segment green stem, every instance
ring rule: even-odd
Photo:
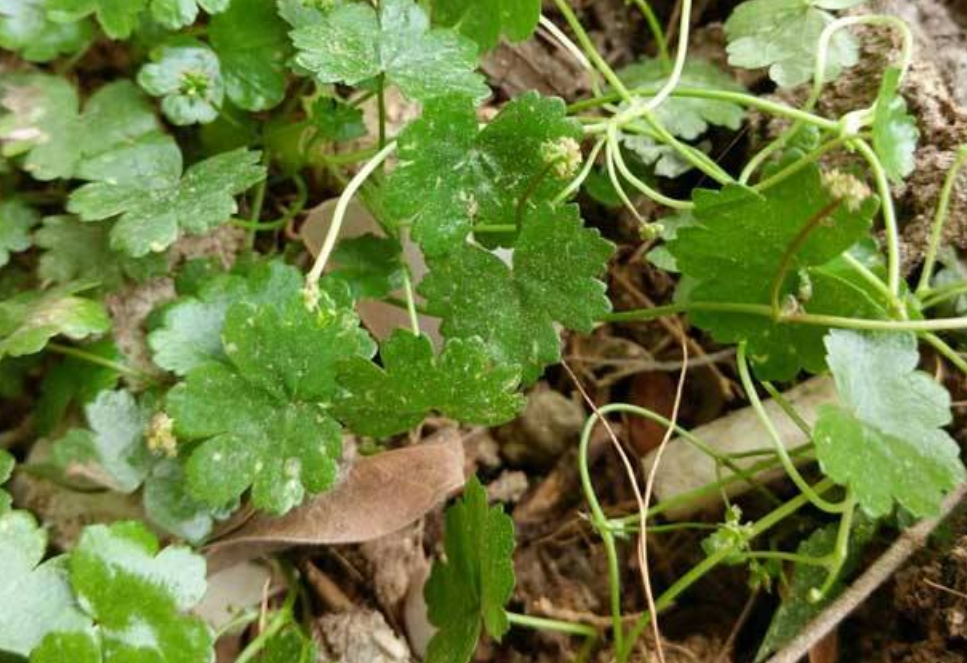
[[[85,351],[75,347],[63,345],[55,342],[51,342],[46,345],[46,349],[59,354],[77,359],[112,370],[116,372],[138,380],[153,383],[158,381],[152,376],[144,373],[137,369],[90,352]]]
[[[293,583],[290,587],[285,600],[283,604],[266,627],[255,639],[251,641],[237,658],[235,663],[250,663],[264,648],[266,644],[292,620],[293,607],[298,593],[295,588],[295,578],[289,581]]]
[[[600,322],[634,322],[647,321],[678,314],[700,311],[745,314],[773,319],[777,324],[799,324],[866,331],[910,331],[918,333],[936,331],[950,331],[967,329],[967,317],[943,318],[928,320],[879,320],[804,313],[786,314],[775,320],[773,316],[771,306],[758,304],[703,302],[683,302],[663,306],[612,313],[602,317]]]
[[[595,142],[579,173],[553,200],[554,204],[560,204],[565,202],[573,195],[577,193],[590,174],[594,166],[600,152],[605,145],[606,139],[602,137]]]
[[[269,231],[278,230],[285,227],[299,214],[303,211],[308,199],[308,191],[304,178],[297,173],[292,177],[297,189],[297,199],[286,211],[281,217],[275,220],[266,222],[257,222],[239,219],[232,219],[231,224],[237,227],[246,228],[256,232],[261,231]]]
[[[942,237],[944,227],[949,213],[949,209],[955,184],[960,171],[967,160],[967,145],[959,147],[956,158],[945,179],[941,192],[937,207],[918,285],[915,292],[919,296],[926,292],[929,288]]]
[[[259,221],[264,203],[267,185],[267,180],[263,179],[256,186],[249,219],[249,223],[257,225]],[[250,249],[254,246],[256,231],[254,227],[249,227],[246,239],[247,245]],[[263,152],[263,163],[268,163],[268,151]]]
[[[543,169],[536,174],[528,183],[527,187],[518,200],[515,210],[516,229],[522,228],[526,211],[527,204],[536,192],[540,185],[564,157],[556,157],[548,160]]]
[[[873,173],[877,188],[881,201],[887,248],[887,277],[888,287],[894,298],[899,298],[900,293],[901,277],[900,271],[899,228],[891,190],[887,174],[873,148],[864,139],[857,139],[851,142],[866,160]]]
[[[591,625],[570,622],[554,619],[526,615],[507,611],[506,615],[510,624],[535,630],[543,630],[595,639],[600,635],[598,629]]]
[[[630,3],[634,4],[641,12],[655,40],[657,48],[658,56],[663,68],[667,72],[673,68],[673,63],[669,52],[667,39],[663,28],[658,18],[650,4],[647,0],[626,0]]]
[[[933,307],[962,295],[967,294],[967,281],[959,281],[935,288],[929,289],[922,293],[921,305],[925,309]]]
[[[385,74],[379,74],[377,81],[378,130],[378,144],[380,149],[384,148],[386,144],[387,134],[387,111],[385,93],[385,87],[386,83]]]
[[[483,233],[487,234],[492,233],[509,233],[516,232],[519,228],[519,226],[514,224],[481,224],[473,226],[473,233],[478,234]]]
[[[828,576],[819,591],[819,598],[827,596],[840,574],[847,560],[849,551],[849,544],[852,528],[853,517],[855,513],[856,501],[851,489],[847,488],[847,495],[844,501],[846,508],[843,512],[837,534],[837,538],[833,552],[828,561]]]
[[[813,491],[811,487],[802,475],[789,455],[783,440],[764,407],[759,397],[750,373],[746,356],[746,342],[741,342],[738,347],[737,358],[737,365],[741,383],[753,409],[773,442],[778,456],[786,473],[800,491],[817,508],[828,513],[838,514],[843,512],[849,505],[829,502]]]
[[[564,17],[569,26],[575,34],[584,53],[597,70],[602,74],[609,85],[618,92],[621,98],[629,103],[633,103],[633,98],[626,87],[594,45],[580,21],[571,8],[566,0],[554,0],[555,5]]]
[[[728,558],[734,551],[727,546],[714,552],[688,571],[656,599],[656,609],[661,612],[671,606],[680,595],[706,574]],[[749,532],[749,540],[754,539],[784,520],[809,503],[808,499],[804,494],[800,494],[774,510],[752,525]],[[628,635],[623,650],[617,650],[616,660],[620,663],[626,662],[636,642],[650,622],[650,615],[645,612],[634,625]],[[829,479],[824,479],[811,488],[815,493],[821,494],[829,489],[835,484]]]
[[[768,382],[759,382],[773,400],[804,434],[808,440],[812,438],[812,432],[809,424],[805,420],[779,390],[775,386]]]
[[[617,127],[613,126],[608,133],[607,152],[611,161],[625,180],[650,199],[672,209],[685,210],[694,209],[694,202],[677,200],[664,195],[641,180],[628,168],[623,158],[617,135]],[[626,205],[631,206],[630,201],[626,201]],[[619,194],[622,189],[618,188]]]
[[[933,347],[943,356],[954,365],[967,377],[967,362],[957,351],[952,348],[938,336],[932,333],[928,333],[923,335],[924,340]]]
[[[802,157],[751,187],[754,191],[763,192],[793,176],[811,164],[816,162],[828,153],[843,146],[848,143],[851,137],[839,137],[823,144],[808,154]]]
[[[807,242],[812,232],[832,214],[838,208],[841,203],[840,199],[835,199],[816,212],[797,233],[786,249],[780,261],[779,267],[771,285],[770,300],[774,319],[780,318],[782,314],[781,299],[782,288],[786,278],[793,265],[795,257]]]

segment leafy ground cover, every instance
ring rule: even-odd
[[[710,581],[731,582],[718,592],[748,598],[739,621],[707,660],[782,660],[800,634],[903,529],[949,513],[965,482],[953,399],[964,390],[967,273],[945,238],[967,149],[935,144],[905,96],[915,86],[915,34],[900,16],[874,13],[863,0],[747,0],[724,7],[632,0],[619,11],[641,29],[630,56],[613,56],[589,30],[601,17],[560,0],[134,0],[0,0],[0,480],[0,660],[46,663],[257,661],[669,661],[685,636],[713,637],[714,619],[684,635],[675,617],[704,609]],[[548,43],[580,78],[565,98],[539,89],[512,95],[486,72],[498,52]],[[904,196],[926,150],[944,149],[952,156],[937,181],[922,252],[904,245]],[[655,474],[690,470],[659,464],[667,445],[691,445],[712,460],[716,474],[687,493],[653,496]],[[761,440],[736,454],[690,429],[744,405]],[[832,113],[827,97],[860,69],[872,96]],[[811,410],[783,392],[808,380],[827,380],[832,396]],[[254,594],[223,596],[231,569],[256,577]],[[546,544],[577,540],[546,579]],[[776,413],[784,413],[803,443],[792,450]],[[682,519],[672,513],[711,500],[712,510]],[[51,505],[73,508],[69,524]]]

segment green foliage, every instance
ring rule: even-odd
[[[15,465],[15,459],[7,450],[0,450],[0,487],[4,484],[11,478]],[[0,488],[0,516],[2,516],[10,510],[12,502],[12,498],[4,489]]]
[[[873,127],[873,145],[888,175],[893,182],[899,184],[912,173],[915,167],[915,153],[919,136],[916,120],[908,114],[906,101],[899,94],[900,70],[892,67],[887,69],[884,75],[877,101]]]
[[[15,199],[0,201],[0,268],[9,262],[11,254],[27,250],[32,244],[30,231],[40,220],[39,215],[33,208],[20,201]]]
[[[226,10],[233,0],[150,0],[151,15],[158,23],[171,30],[176,30],[193,24],[199,15],[199,8],[210,14],[217,14]]]
[[[32,62],[48,62],[62,55],[74,54],[84,48],[93,39],[93,30],[89,21],[73,21],[66,23],[59,23],[51,19],[47,14],[54,5],[53,0],[0,0],[0,47],[17,53],[26,60]]]
[[[106,35],[112,39],[127,39],[138,24],[140,14],[147,4],[147,0],[47,0],[47,16],[52,19],[61,23],[71,24],[82,18],[92,15],[96,15],[98,22]]]
[[[228,309],[222,336],[227,362],[204,364],[190,371],[185,381],[169,392],[167,403],[179,438],[204,440],[188,460],[187,471],[191,493],[214,507],[235,499],[251,486],[253,503],[259,508],[279,515],[300,504],[306,492],[315,493],[328,489],[336,478],[336,462],[341,452],[341,427],[323,408],[336,395],[336,370],[340,362],[355,355],[372,356],[373,345],[349,307],[350,301],[345,289],[335,286],[332,293],[323,292],[318,311],[309,311],[298,294],[280,306],[237,303]]]
[[[476,42],[483,52],[495,47],[502,36],[513,42],[522,42],[532,35],[538,24],[541,11],[541,0],[434,0],[432,17],[435,24],[457,29],[460,33]]]
[[[414,0],[384,0],[378,11],[366,3],[345,3],[321,17],[319,22],[296,29],[291,36],[297,50],[296,63],[313,73],[320,83],[340,83],[355,85],[383,75],[408,98],[420,101],[451,94],[457,94],[480,100],[490,94],[481,77],[474,72],[477,61],[477,50],[473,43],[448,30],[430,28],[426,14]]]
[[[770,304],[772,287],[788,249],[796,249],[797,236],[806,231],[804,242],[790,256],[789,268],[780,291],[782,307],[800,311],[847,316],[867,312],[871,307],[861,298],[840,295],[839,281],[820,273],[818,268],[835,259],[868,233],[877,204],[875,197],[853,202],[838,200],[822,180],[819,169],[809,165],[761,194],[733,184],[718,191],[694,190],[694,224],[678,229],[676,238],[666,244],[682,273],[698,282],[687,293],[688,302]],[[750,356],[761,379],[791,380],[802,369],[820,373],[824,367],[821,329],[780,324],[763,317],[730,312],[696,311],[691,316],[697,325],[711,332],[718,341],[732,343],[748,340]],[[850,280],[849,273],[838,275]]]
[[[0,302],[0,357],[29,355],[41,351],[52,338],[63,335],[73,340],[81,340],[107,331],[111,326],[111,322],[103,306],[98,302],[75,295],[86,288],[84,284],[70,286],[53,288],[47,291],[27,291]]]
[[[743,107],[733,102],[686,97],[672,97],[656,109],[655,115],[667,131],[685,140],[694,140],[706,132],[710,126],[719,126],[738,131],[745,116]],[[698,59],[691,59],[686,63],[678,87],[689,88],[744,92],[744,88],[729,74],[710,62]],[[668,73],[659,59],[644,59],[619,71],[618,76],[629,88],[640,88],[658,91],[667,80]]]
[[[384,437],[412,429],[430,413],[435,412],[460,421],[482,425],[496,425],[512,419],[523,406],[523,398],[516,393],[520,372],[513,366],[494,366],[482,342],[477,338],[449,340],[439,358],[435,357],[429,338],[398,329],[380,348],[381,368],[361,357],[354,358],[344,364],[338,381],[346,391],[336,409],[340,418],[356,432],[376,437]]]
[[[599,279],[614,248],[595,231],[584,228],[577,207],[543,205],[527,213],[516,244],[512,270],[499,257],[476,246],[463,244],[445,256],[428,261],[431,269],[419,288],[427,299],[428,310],[443,319],[442,329],[447,338],[464,339],[480,337],[497,365],[519,365],[524,383],[531,383],[540,375],[544,366],[560,359],[560,341],[554,322],[579,331],[590,331],[595,321],[611,309],[605,286]]]
[[[200,601],[206,590],[204,558],[183,547],[172,546],[159,551],[157,539],[141,523],[127,522],[109,526],[97,525],[86,528],[69,559],[70,582],[80,604],[95,624],[95,632],[106,660],[159,661],[174,663],[206,663],[214,660],[212,633],[200,618],[186,614]]]
[[[790,87],[812,79],[815,71],[816,54],[822,32],[835,19],[828,10],[839,10],[860,4],[866,0],[746,0],[735,8],[725,25],[728,41],[729,63],[736,67],[751,68],[769,67],[769,76],[782,87]],[[852,67],[859,59],[858,43],[848,30],[838,30],[830,40],[824,77],[828,80],[836,78],[844,68]]]
[[[338,268],[330,274],[330,278],[344,281],[351,290],[354,299],[382,299],[403,285],[404,267],[401,260],[402,248],[396,240],[369,234],[341,241],[333,253],[333,260]]]
[[[115,369],[97,364],[75,357],[66,357],[45,374],[41,383],[41,395],[36,407],[36,424],[37,432],[44,435],[50,434],[61,422],[71,404],[85,405],[95,400],[102,391],[113,389],[118,382],[119,374]],[[111,339],[103,339],[83,346],[83,351],[113,362],[122,362],[123,358]]]
[[[950,396],[930,375],[916,370],[919,356],[915,337],[911,334],[895,333],[874,334],[834,330],[826,338],[828,361],[837,385],[840,404],[822,406],[814,434],[818,457],[824,473],[839,483],[850,487],[866,513],[873,517],[888,515],[896,502],[916,517],[936,515],[944,494],[965,480],[965,470],[959,458],[959,445],[941,428],[951,423]]]
[[[8,511],[0,515],[0,600],[4,606],[16,606],[16,609],[7,609],[0,612],[0,651],[26,656],[51,631],[69,631],[83,629],[89,622],[76,605],[68,580],[64,558],[54,558],[42,563],[47,549],[47,535],[31,515],[23,511]]]
[[[414,237],[429,255],[443,254],[461,245],[475,223],[516,225],[520,200],[527,193],[529,206],[553,199],[564,187],[567,168],[556,170],[546,159],[545,146],[581,139],[581,127],[566,116],[563,103],[558,99],[546,98],[530,93],[511,101],[482,131],[477,129],[478,120],[471,99],[451,96],[429,102],[422,118],[411,124],[401,135],[399,153],[400,161],[387,186],[385,205],[398,221],[412,221]]]
[[[490,636],[499,640],[510,627],[504,608],[512,595],[515,583],[513,564],[514,528],[512,519],[504,513],[502,507],[488,507],[486,490],[474,476],[467,484],[463,498],[447,510],[444,542],[447,561],[435,563],[425,589],[429,620],[438,630],[430,642],[424,660],[428,663],[466,663],[471,660],[483,627]]]
[[[111,232],[111,247],[135,258],[166,250],[182,233],[201,234],[227,221],[237,210],[235,197],[266,177],[265,168],[259,164],[260,156],[258,152],[241,149],[211,157],[192,166],[182,175],[180,157],[168,165],[166,172],[157,174],[152,180],[126,184],[99,182],[84,185],[71,194],[67,209],[85,221],[99,221],[119,217]]]
[[[138,75],[138,84],[151,95],[162,98],[162,110],[169,121],[176,125],[183,126],[199,123],[208,123],[217,119],[225,94],[225,85],[218,56],[210,48],[198,41],[187,39],[163,45],[152,51],[152,62],[143,66]]]

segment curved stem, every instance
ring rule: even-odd
[[[851,535],[853,518],[856,506],[856,501],[851,489],[847,488],[847,494],[844,502],[845,508],[842,514],[834,549],[828,560],[828,575],[823,585],[819,590],[817,598],[826,597],[838,578],[847,560],[849,552],[849,543]]]
[[[891,190],[887,174],[873,148],[864,139],[857,139],[851,142],[866,160],[870,168],[873,172],[878,194],[881,200],[883,221],[886,234],[888,287],[894,298],[900,298],[901,272],[899,244],[899,228]]]
[[[751,406],[757,415],[761,423],[774,443],[775,449],[786,473],[800,491],[817,508],[828,513],[843,513],[848,506],[846,503],[840,504],[829,502],[818,495],[799,472],[795,464],[790,457],[783,441],[779,433],[764,407],[758,395],[750,373],[746,356],[746,342],[741,342],[738,347],[737,358],[737,365],[741,383]]]
[[[640,10],[644,17],[655,40],[659,58],[665,71],[672,70],[673,64],[668,47],[666,35],[655,13],[650,4],[647,0],[628,0]]]
[[[600,153],[601,149],[605,146],[606,138],[603,137],[596,140],[579,173],[553,200],[554,204],[560,204],[564,202],[580,190],[580,188],[589,176]]]
[[[578,46],[552,21],[542,14],[539,19],[539,23],[578,63],[581,67],[587,71],[589,75],[591,88],[595,98],[601,98],[602,94],[600,79],[600,72],[596,69]]]
[[[633,104],[633,99],[627,88],[596,48],[584,28],[566,0],[554,0],[555,5],[562,14],[576,36],[581,47],[588,59],[601,74],[612,88],[618,92],[622,99]]]
[[[625,163],[620,150],[620,145],[617,138],[617,126],[612,126],[608,133],[608,151],[614,164],[624,179],[644,195],[650,199],[660,204],[673,209],[684,210],[693,209],[695,204],[690,201],[682,201],[668,197],[648,185],[632,173]]]
[[[948,172],[943,185],[938,203],[919,281],[915,292],[919,296],[926,292],[929,288],[942,237],[944,227],[949,213],[949,209],[955,184],[960,171],[967,160],[967,144],[958,149],[955,161]]]
[[[923,335],[924,340],[938,351],[943,356],[954,365],[967,377],[967,362],[962,356],[939,337],[932,333],[928,333]]]
[[[628,196],[620,179],[616,171],[617,158],[620,158],[620,147],[616,141],[611,141],[610,134],[606,144],[605,157],[606,167],[609,179],[623,205],[628,209],[639,223],[644,223],[644,219]]]
[[[380,150],[370,161],[366,163],[347,185],[337,204],[330,227],[318,256],[312,268],[307,276],[307,285],[310,290],[318,287],[318,283],[336,243],[350,202],[364,183],[372,174],[390,155],[397,148],[397,143],[393,141]]]

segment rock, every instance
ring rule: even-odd
[[[585,413],[582,407],[556,391],[550,389],[545,385],[540,385],[529,394],[525,410],[517,420],[496,430],[496,435],[502,446],[502,454],[511,464],[519,466],[548,467],[577,440],[585,422]]]
[[[317,623],[324,643],[340,663],[411,663],[412,659],[409,646],[387,623],[383,615],[375,610],[359,608],[351,611],[327,614],[320,618]]]

